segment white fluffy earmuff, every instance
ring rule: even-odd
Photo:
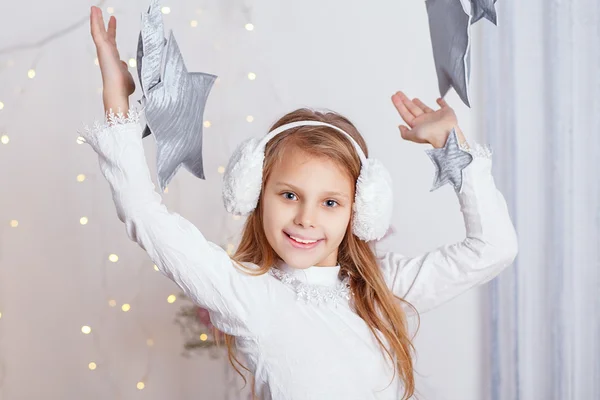
[[[340,128],[331,124],[315,121],[299,121],[284,125],[272,131],[263,138],[251,138],[241,143],[233,154],[224,173],[223,186],[223,200],[227,211],[236,215],[249,215],[257,206],[262,186],[264,154],[266,144],[275,136],[289,129],[304,126],[326,126],[341,132],[350,140],[357,152],[361,161],[361,171],[356,184],[355,200],[353,206],[353,233],[360,239],[364,241],[379,240],[385,235],[389,227],[392,215],[393,205],[393,193],[391,176],[382,163],[375,159],[367,158],[358,144],[350,135]]]

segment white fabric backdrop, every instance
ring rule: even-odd
[[[483,111],[484,130],[491,145],[501,152],[495,158],[497,181],[507,197],[520,236],[520,250],[515,267],[491,283],[487,313],[489,329],[487,357],[491,368],[485,397],[495,400],[540,399],[600,399],[600,186],[598,177],[600,149],[600,3],[594,0],[582,0],[578,2],[537,0],[522,2],[503,0],[498,3],[501,24],[497,33],[485,26],[482,41],[483,101],[487,106]]]

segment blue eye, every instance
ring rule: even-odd
[[[333,200],[326,200],[325,203],[327,207],[332,208],[340,205],[339,204],[337,201]]]
[[[288,200],[295,200],[297,199],[295,194],[291,192],[285,192],[281,194]]]

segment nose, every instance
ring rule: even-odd
[[[312,206],[305,204],[303,204],[298,207],[296,215],[294,221],[295,224],[306,228],[315,227],[315,216],[316,212]]]

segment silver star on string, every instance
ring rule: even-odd
[[[468,152],[461,149],[458,142],[458,138],[454,128],[449,135],[443,148],[429,149],[425,151],[435,165],[435,176],[433,185],[430,191],[434,191],[447,183],[451,183],[458,194],[462,187],[462,172],[473,160],[473,156]]]
[[[142,14],[142,29],[139,37],[137,59],[138,74],[143,96],[140,102],[144,108],[147,125],[144,130],[142,137],[154,134],[157,145],[157,159],[158,179],[161,190],[164,191],[170,181],[182,165],[196,177],[204,179],[202,155],[202,137],[203,117],[206,101],[217,76],[203,73],[188,73],[178,46],[171,30],[168,40],[164,38],[162,15],[157,0],[153,0],[147,12]]]
[[[460,0],[427,0],[426,3],[429,20],[431,38],[440,94],[443,98],[452,86],[455,89],[462,101],[470,108],[469,90],[470,68],[470,16]]]
[[[497,25],[497,15],[495,7],[496,0],[471,0],[471,14],[472,18],[471,25],[477,22],[483,18],[487,19],[495,25]]]

